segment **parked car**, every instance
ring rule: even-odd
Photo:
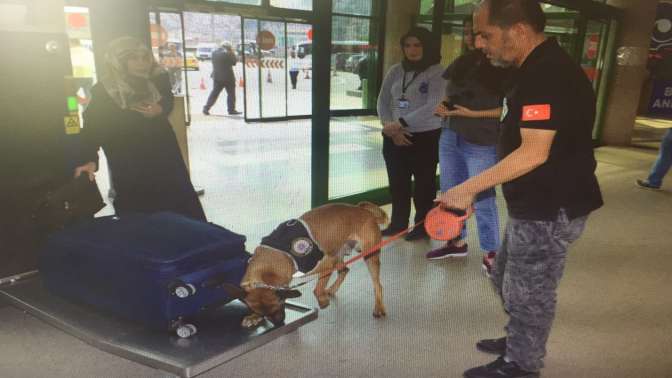
[[[349,57],[346,61],[345,66],[345,70],[349,72],[353,72],[356,73],[356,70],[359,62],[367,56],[364,54],[357,54]]]
[[[350,53],[349,53],[345,52],[347,53],[336,53],[332,54],[332,68],[338,71],[346,71],[346,64],[348,59],[354,54]]]
[[[217,45],[214,43],[201,43],[197,46],[196,51],[196,58],[199,60],[210,60],[212,57],[212,53],[217,49]]]

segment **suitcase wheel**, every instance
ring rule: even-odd
[[[197,333],[197,329],[194,325],[190,324],[186,324],[178,327],[176,330],[178,337],[183,338],[188,338],[196,334]]]
[[[183,299],[193,295],[196,293],[196,288],[195,286],[191,284],[180,283],[173,286],[172,286],[171,290],[172,294],[178,297],[179,298]]]

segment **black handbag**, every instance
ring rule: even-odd
[[[64,228],[68,225],[81,220],[91,219],[99,211],[106,206],[95,182],[90,181],[85,174],[77,178],[69,180],[60,186],[46,192],[44,196],[38,200],[32,213],[38,227],[43,230],[49,232]]]

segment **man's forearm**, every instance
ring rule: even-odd
[[[475,118],[496,118],[496,119],[500,118],[500,117],[502,113],[502,109],[503,108],[500,107],[491,109],[484,110],[480,110],[474,111],[475,115]]]
[[[531,151],[526,151],[519,148],[495,165],[480,174],[469,179],[460,185],[461,189],[470,193],[477,194],[496,186],[513,180],[528,173],[541,165],[545,162],[547,157]]]

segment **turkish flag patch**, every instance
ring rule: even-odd
[[[533,105],[523,106],[522,115],[522,121],[539,121],[550,120],[551,116],[551,104],[540,104],[538,105]]]

